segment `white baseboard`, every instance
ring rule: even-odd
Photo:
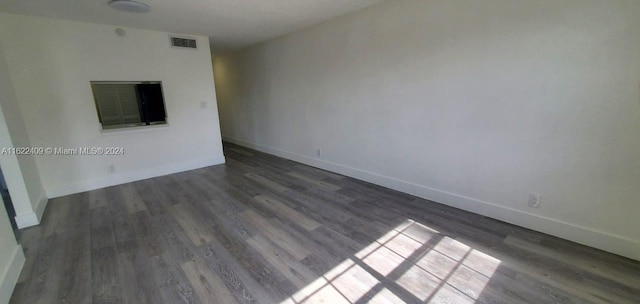
[[[38,201],[34,212],[18,215],[15,216],[15,220],[17,225],[20,229],[28,227],[37,225],[39,224],[45,209],[48,201],[47,197],[46,197],[43,192],[43,196],[40,197]]]
[[[640,260],[640,242],[624,237],[615,235],[551,218],[529,213],[492,203],[402,180],[322,160],[236,139],[223,136],[223,140],[260,151],[351,177],[447,205],[534,230],[623,256],[636,260]]]
[[[225,163],[225,159],[223,155],[213,157],[173,164],[152,168],[126,172],[119,173],[88,180],[68,184],[52,188],[46,189],[47,197],[54,198],[112,186],[131,182],[176,173]]]
[[[25,261],[25,257],[23,253],[21,245],[17,245],[6,267],[2,271],[0,279],[0,304],[10,303],[9,302],[12,294],[21,271]]]

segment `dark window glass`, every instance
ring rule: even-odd
[[[166,112],[162,90],[162,86],[160,82],[91,82],[91,85],[100,122],[102,125],[103,129],[110,129],[161,124],[166,124]]]

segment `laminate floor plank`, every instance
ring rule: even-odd
[[[89,196],[87,192],[72,196],[73,199],[68,203],[72,206],[71,216],[66,223],[68,227],[66,231],[68,239],[66,243],[65,255],[62,260],[63,270],[63,275],[57,298],[60,303],[92,303],[91,251],[91,245],[90,234],[85,232],[90,230],[89,203]]]
[[[245,150],[237,148],[228,148],[228,150],[230,150],[234,152],[239,153],[246,156],[254,156],[254,154]]]
[[[197,246],[207,243],[213,239],[214,237],[207,225],[200,217],[198,213],[189,206],[185,204],[185,205],[180,204],[172,207],[171,212],[175,219],[180,225],[191,240],[194,245]]]
[[[245,173],[244,176],[269,188],[277,192],[283,192],[288,190],[290,189],[282,185],[272,181],[260,175],[251,173]]]
[[[264,154],[255,154],[254,156],[248,157],[244,155],[239,155],[231,151],[232,158],[237,161],[242,162],[252,167],[275,172],[287,172],[292,171],[295,165],[291,162],[287,160],[280,158],[271,156]]]
[[[243,174],[239,172],[229,171],[225,171],[224,174],[216,175],[212,178],[216,183],[225,183],[231,185],[235,188],[249,196],[253,197],[262,194],[271,192],[267,187],[255,181],[248,178]]]
[[[280,216],[290,220],[301,227],[309,231],[311,231],[321,226],[321,224],[309,218],[303,214],[289,207],[283,203],[271,197],[265,195],[261,195],[261,196],[254,197],[256,201],[264,205]]]
[[[93,209],[106,206],[107,206],[106,189],[99,189],[97,190],[91,191],[89,192],[90,204],[89,203],[90,209]]]
[[[347,189],[353,192],[356,192],[369,197],[373,198],[377,200],[383,200],[391,202],[400,204],[406,202],[416,199],[415,197],[399,192],[389,189],[384,188],[362,181],[354,179],[349,177],[345,177],[345,178],[337,180],[332,180],[335,184],[343,189]]]
[[[138,303],[145,304],[149,303],[147,296],[144,292],[143,288],[139,285],[139,281],[136,280],[135,268],[133,264],[135,259],[134,253],[131,252],[119,254],[119,265],[120,281],[123,282],[122,290],[123,302],[128,304],[133,303]]]
[[[245,239],[246,235],[242,235],[233,229],[229,229],[227,225],[216,216],[214,218],[218,224],[213,226],[216,238],[210,246],[219,247],[221,252],[227,252],[245,272],[267,292],[273,297],[283,299],[285,298],[296,290],[295,286],[281,273],[276,270],[262,255],[247,243]]]
[[[165,192],[170,193],[173,195],[178,203],[192,202],[193,203],[200,203],[206,201],[207,197],[203,197],[199,190],[192,188],[187,179],[174,175],[170,175],[165,179],[164,188]]]
[[[151,179],[144,180],[133,182],[133,185],[144,202],[146,208],[151,215],[155,215],[164,213],[167,207],[171,206],[171,203],[169,202],[167,197],[162,194]]]
[[[500,261],[500,267],[496,270],[498,271],[510,273],[514,272],[520,275],[536,281],[541,285],[545,285],[550,286],[552,290],[556,289],[563,293],[569,294],[570,302],[605,303],[632,303],[637,296],[633,296],[619,302],[619,296],[614,293],[610,293],[605,286],[591,290],[583,285],[586,282],[575,273],[564,271],[555,267],[560,264],[552,263],[545,265],[543,261],[539,261],[542,257],[522,251],[512,250],[506,250],[500,247],[494,248],[485,245],[468,239],[460,239],[461,242],[471,247]],[[603,298],[599,295],[603,293],[609,294]]]
[[[286,203],[291,207],[327,227],[341,234],[349,237],[355,242],[359,243],[363,246],[369,243],[375,239],[360,231],[355,227],[348,224],[348,222],[352,217],[348,212],[328,206],[324,203],[314,198],[306,197],[297,192],[289,191],[282,196],[279,196],[282,202]]]
[[[92,249],[91,253],[92,289],[92,303],[122,303],[123,301],[122,296],[121,283],[118,272],[118,256],[115,244],[114,245],[97,248]]]
[[[327,171],[317,168],[309,166],[296,164],[294,167],[294,171],[308,176],[313,177],[319,180],[329,179],[335,181],[341,180],[345,178],[345,176],[335,173]]]
[[[25,252],[26,261],[11,298],[10,303],[244,303],[544,303],[640,303],[640,262],[632,260],[386,188],[228,143],[223,143],[227,163],[57,198],[50,200],[40,226],[19,230],[16,235]]]
[[[142,211],[132,214],[131,214],[133,224],[136,234],[137,238],[142,246],[143,246],[148,256],[154,256],[162,254],[164,250],[160,243],[157,230],[153,224],[152,216],[148,212]]]
[[[156,228],[157,229],[161,244],[168,256],[180,263],[182,263],[191,259],[195,256],[196,248],[188,235],[172,215],[166,214],[164,215],[153,217],[153,223]]]
[[[221,220],[227,228],[234,231],[240,236],[244,239],[248,238],[254,235],[259,234],[258,228],[254,226],[247,222],[242,218],[241,213],[237,213],[232,210],[228,208],[228,201],[213,200],[209,202],[207,206],[210,213],[208,214],[217,214],[217,218]]]
[[[321,189],[325,191],[332,192],[333,192],[337,191],[341,189],[341,187],[333,184],[304,175],[297,172],[289,172],[288,175],[301,180],[305,182]]]
[[[182,268],[195,290],[202,303],[213,304],[217,303],[222,304],[233,304],[238,302],[228,289],[218,275],[209,269],[209,265],[200,257],[196,257],[192,261],[188,261],[182,264]]]
[[[532,252],[555,260],[575,268],[592,274],[598,277],[606,278],[608,280],[616,282],[622,285],[628,285],[632,288],[634,293],[640,294],[640,278],[633,275],[633,272],[617,269],[608,265],[599,264],[579,257],[573,256],[548,248],[531,243],[513,236],[507,236],[503,242],[508,246],[512,246]]]
[[[175,178],[179,187],[188,197],[188,201],[193,202],[205,202],[211,200],[215,198],[214,192],[207,188],[202,186],[193,179],[198,176],[195,174],[189,175],[181,174],[177,174]],[[174,191],[174,189],[167,189],[167,191]]]
[[[139,211],[143,211],[147,210],[146,204],[142,198],[139,194],[136,188],[131,184],[124,184],[120,186],[122,190],[124,198],[126,198],[124,201],[126,204],[127,209],[129,213],[135,213]]]
[[[137,237],[134,225],[134,219],[128,214],[126,214],[121,217],[114,217],[112,220],[112,227],[118,253],[122,253],[134,251],[141,246],[140,240]]]
[[[249,275],[245,271],[221,246],[206,245],[201,247],[199,253],[210,267],[216,271],[236,298],[239,303],[258,303],[258,299],[268,299],[272,302],[275,301],[268,292],[267,292]]]
[[[41,224],[42,228],[42,233],[44,237],[49,236],[55,233],[61,233],[65,230],[69,216],[70,211],[71,213],[72,204],[69,203],[69,197],[60,197],[52,200],[49,204],[52,204],[52,208],[48,209],[49,212],[45,218],[43,215],[43,219]]]
[[[160,296],[162,300],[157,303],[171,303],[182,304],[201,303],[196,292],[183,272],[178,261],[171,257],[167,251],[162,254],[155,256],[149,258],[149,267],[153,268],[155,275],[155,290]]]
[[[299,261],[303,259],[311,253],[309,249],[301,245],[299,241],[290,234],[275,225],[269,219],[265,218],[252,210],[248,210],[241,213],[240,217],[261,231],[267,238],[294,257]]]
[[[46,237],[41,244],[33,271],[31,275],[32,279],[25,281],[28,286],[26,297],[26,303],[54,303],[56,302],[64,270],[62,261],[68,247],[65,246],[68,239],[67,235],[55,233]]]
[[[250,174],[255,174],[263,177],[273,182],[283,186],[288,189],[300,191],[307,190],[309,186],[309,183],[303,180],[294,177],[287,174],[284,174],[280,171],[275,171],[269,168],[264,168],[252,166],[242,162],[240,162],[241,168],[246,171]]]
[[[300,288],[304,288],[308,284],[313,282],[317,278],[316,274],[301,263],[299,261],[296,257],[291,255],[262,236],[254,236],[246,241],[263,256],[266,260],[286,277],[295,285]]]
[[[111,187],[106,190],[106,196],[109,203],[107,206],[110,216],[111,222],[111,227],[115,240],[118,253],[130,252],[138,248],[140,245],[137,239],[132,217],[130,215],[130,210],[121,191],[121,189],[117,187]]]
[[[66,245],[67,247],[65,255],[62,262],[63,266],[63,276],[60,280],[60,286],[57,298],[60,303],[92,303],[92,292],[91,255],[90,235],[84,232],[88,227],[88,225],[83,227],[78,227],[78,230],[70,232],[69,241]]]

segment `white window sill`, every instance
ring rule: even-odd
[[[114,135],[132,133],[152,131],[155,130],[169,128],[169,123],[165,123],[163,124],[136,126],[119,128],[107,129],[101,129],[101,133],[105,135]]]

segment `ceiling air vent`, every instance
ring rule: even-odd
[[[171,46],[175,47],[186,48],[196,49],[197,48],[196,39],[177,37],[171,36],[170,38],[171,42]]]

